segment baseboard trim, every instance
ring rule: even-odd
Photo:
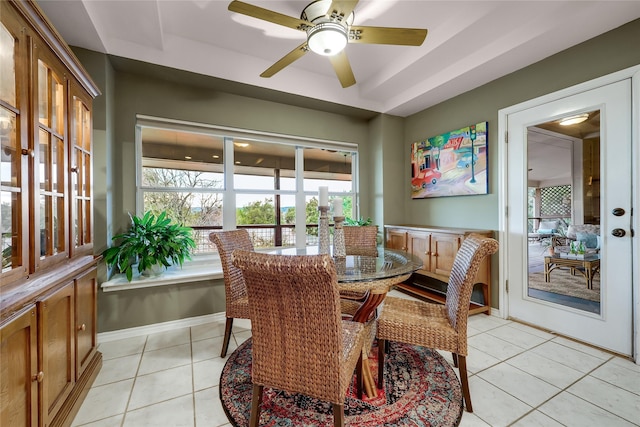
[[[216,321],[224,321],[226,318],[225,312],[220,312],[207,315],[199,316],[159,323],[100,333],[97,334],[98,343],[102,343],[156,333],[163,332],[186,327],[190,327],[204,324]]]

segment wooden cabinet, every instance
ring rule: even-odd
[[[75,355],[76,367],[75,365],[76,380],[79,379],[92,360],[95,354],[97,346],[97,279],[96,268],[90,270],[76,279],[74,288],[75,292]]]
[[[35,304],[9,319],[0,330],[0,426],[38,426],[38,383],[43,380],[43,374],[39,373],[37,363],[38,359],[37,350],[37,321]]]
[[[101,366],[102,358],[97,349],[96,318],[97,267],[92,263],[76,277],[63,279],[63,285],[52,287],[48,292],[38,295],[34,301],[28,304],[28,310],[17,312],[0,322],[1,349],[2,361],[0,370],[1,398],[1,425],[20,426],[65,426],[71,423]]]
[[[74,313],[74,283],[70,282],[38,302],[38,328],[40,339],[39,348],[41,352],[40,363],[40,371],[44,373],[40,395],[42,406],[42,420],[41,425],[48,426],[70,394],[75,383],[75,345],[74,326],[75,322]]]
[[[0,273],[1,394],[0,421],[2,426],[69,426],[101,366],[102,358],[97,349],[96,308],[96,258],[93,253],[92,178],[92,99],[100,93],[70,50],[33,0],[7,0],[0,2],[0,162],[0,200],[2,204],[0,219],[2,266]]]
[[[423,261],[423,268],[417,271],[410,280],[397,286],[401,290],[426,299],[439,302],[444,302],[446,294],[446,288],[456,254],[466,235],[473,232],[482,235],[492,237],[494,232],[487,230],[479,230],[422,226],[403,225],[386,225],[385,230],[385,247],[403,250],[418,256]],[[490,256],[483,261],[483,262],[476,276],[474,291],[470,307],[470,314],[483,312],[490,314]]]

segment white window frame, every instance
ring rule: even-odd
[[[304,191],[304,148],[320,148],[353,153],[351,170],[352,184],[351,192],[330,192],[329,195],[338,197],[347,196],[352,197],[353,218],[359,218],[359,178],[358,145],[354,143],[335,141],[248,130],[142,115],[137,115],[135,133],[136,165],[136,214],[141,216],[144,204],[143,195],[145,190],[157,190],[142,185],[142,128],[149,127],[207,134],[223,139],[223,189],[203,190],[201,192],[210,192],[221,193],[223,198],[223,230],[236,229],[236,194],[295,195],[296,215],[296,247],[304,247],[306,243],[306,197],[317,195],[314,191]],[[295,146],[295,170],[296,190],[270,190],[234,189],[234,138],[285,145]],[[184,191],[184,188],[171,188],[171,191]],[[164,165],[169,165],[171,161],[167,161]]]

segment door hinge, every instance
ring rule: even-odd
[[[509,282],[507,279],[505,282],[505,290],[507,294],[509,291]]]
[[[505,206],[505,217],[508,217],[508,206]]]
[[[508,131],[505,131],[504,138],[505,144],[508,144],[509,139],[508,136]]]

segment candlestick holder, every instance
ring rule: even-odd
[[[317,206],[320,213],[319,217],[318,230],[318,254],[330,254],[329,241],[329,218],[328,216],[329,206]]]
[[[334,225],[333,248],[333,257],[345,257],[346,255],[345,240],[344,236],[343,223],[346,217],[342,216],[334,216]]]

